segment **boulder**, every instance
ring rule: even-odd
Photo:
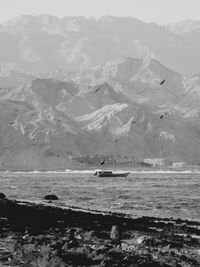
[[[43,198],[46,200],[59,200],[59,198],[55,195],[51,194],[53,195],[47,195]]]
[[[0,199],[5,199],[6,197],[6,195],[5,194],[0,192]]]

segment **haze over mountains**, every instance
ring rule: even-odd
[[[154,23],[145,23],[139,20],[128,17],[121,18],[109,16],[103,17],[97,20],[92,18],[76,17],[66,17],[62,19],[49,15],[44,15],[36,16],[26,15],[17,17],[0,25],[0,41],[1,45],[0,56],[0,62],[14,63],[16,67],[18,67],[33,74],[55,70],[60,68],[70,72],[74,71],[78,71],[114,60],[121,57],[126,57],[143,58],[149,56],[156,59],[166,66],[184,75],[199,73],[200,63],[196,60],[200,55],[199,45],[200,45],[199,21],[188,21],[176,24],[165,26],[160,26]]]
[[[26,165],[30,166],[34,169],[53,166],[59,166],[64,161],[65,166],[73,166],[72,156],[90,156],[95,155],[121,157],[131,156],[136,162],[146,157],[163,157],[169,161],[180,160],[195,164],[200,164],[200,126],[199,122],[200,80],[200,63],[197,59],[200,55],[200,22],[188,22],[165,26],[161,26],[151,23],[145,23],[132,18],[103,17],[98,20],[81,17],[68,17],[61,19],[48,15],[39,16],[24,16],[16,18],[0,25],[0,158],[7,164],[7,168],[21,168]]]

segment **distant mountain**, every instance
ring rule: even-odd
[[[179,34],[186,34],[190,32],[200,32],[200,20],[183,20],[185,21],[181,21],[176,23],[172,23],[168,25],[168,28],[173,32]]]
[[[79,93],[68,101],[67,103],[63,103],[60,107],[63,111],[72,114],[72,116],[78,116],[95,111],[96,110],[100,109],[106,105],[120,103],[130,103],[130,99],[122,93],[120,92],[115,91],[113,87],[109,84],[109,83],[106,82],[102,83],[97,83],[99,84],[93,86],[91,84],[87,87],[82,89],[80,93]]]
[[[200,75],[195,75],[188,77],[184,77],[166,67],[156,60],[151,58],[145,59],[139,59],[128,57],[123,57],[89,69],[73,74],[71,78],[66,79],[64,72],[55,72],[45,78],[35,77],[23,72],[12,65],[10,70],[2,70],[0,81],[2,85],[0,92],[0,160],[6,163],[8,168],[22,168],[26,165],[33,169],[42,168],[51,169],[66,167],[81,166],[74,158],[81,156],[87,158],[88,156],[117,158],[132,157],[136,163],[146,157],[163,157],[169,162],[173,160],[183,160],[189,163],[200,164],[200,126],[199,122],[200,114],[199,102],[200,98]],[[64,79],[57,79],[53,78],[55,74],[59,76],[63,75]]]
[[[179,74],[165,67],[156,60],[152,59],[145,60],[130,58],[121,58],[96,67],[97,68],[86,70],[80,73],[72,79],[78,84],[87,87],[92,85],[98,87],[98,84],[107,82],[109,84],[114,88],[116,92],[123,94],[129,101],[141,103],[147,103],[152,105],[156,104],[157,105],[176,103],[177,99],[183,94],[183,77]],[[103,91],[99,90],[98,95]],[[123,100],[123,102],[127,102],[127,100]]]
[[[4,169],[51,169],[73,167],[73,162],[69,159],[72,154],[78,155],[87,153],[87,143],[89,147],[90,140],[86,133],[85,133],[77,126],[75,122],[62,114],[54,110],[49,107],[42,111],[40,111],[32,106],[25,103],[26,102],[3,100],[5,101],[0,101],[0,159],[4,164]]]
[[[76,17],[66,17],[62,19],[49,15],[32,16],[28,15],[15,18],[0,25],[0,63],[10,63],[14,64],[25,71],[35,75],[45,75],[45,73],[50,73],[56,77],[69,77],[78,71],[82,71],[121,57],[146,58],[150,57],[156,59],[169,68],[179,73],[192,75],[198,73],[200,68],[200,62],[197,60],[200,56],[199,44],[200,46],[200,37],[198,29],[199,22],[187,23],[179,25],[160,26],[154,23],[145,23],[139,20],[128,17],[121,18],[109,16],[103,17],[97,20],[92,18]],[[195,29],[195,33],[190,31],[191,37],[179,32],[188,32],[188,29]],[[58,74],[57,69],[64,70],[67,76]]]
[[[4,98],[16,101],[23,101],[32,105],[36,108],[43,109],[48,106],[55,108],[59,104],[68,100],[75,96],[79,91],[79,89],[73,81],[59,81],[51,78],[47,79],[43,78],[36,78],[10,91],[8,95],[4,97]]]

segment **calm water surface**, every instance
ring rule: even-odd
[[[57,195],[63,204],[77,206],[94,209],[117,211],[131,214],[137,216],[145,215],[147,216],[170,217],[187,219],[200,221],[200,173],[132,173],[126,178],[93,178],[91,173],[0,173],[0,192],[4,192],[8,198],[36,200],[42,199],[44,195],[52,193]]]

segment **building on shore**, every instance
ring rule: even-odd
[[[182,161],[178,162],[173,162],[172,165],[173,168],[182,168],[186,165],[185,162],[180,162]]]
[[[145,163],[147,163],[154,167],[160,167],[165,166],[165,159],[161,158],[146,158],[142,161]]]

